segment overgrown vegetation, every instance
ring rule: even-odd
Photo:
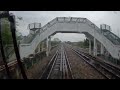
[[[67,41],[66,43],[77,46],[83,48],[89,48],[89,40],[88,39],[84,39],[84,41],[74,42]],[[93,41],[91,44],[92,48],[93,46]]]
[[[82,41],[78,42],[78,46],[80,46],[82,48],[88,48],[89,47],[89,43],[88,39],[84,39],[84,41]]]
[[[9,57],[12,57],[10,56],[14,54],[14,50],[13,43],[12,35],[10,27],[10,23],[7,18],[2,18],[1,21],[1,33],[3,45],[4,50],[6,58],[7,59],[9,59]],[[16,32],[16,36],[17,40],[20,40],[21,38],[21,36],[17,34],[18,32],[17,30]],[[19,34],[20,34],[20,33],[19,32]]]
[[[62,42],[57,38],[54,38],[53,42],[52,40],[51,42],[51,46],[54,46]]]
[[[6,18],[4,19],[2,19],[1,29],[2,27],[1,31],[3,31],[1,33],[2,37],[3,45],[6,45],[11,44],[12,40],[12,37],[10,29],[10,24]]]
[[[3,32],[1,32],[3,44],[5,45],[10,44],[12,44],[12,34],[10,28],[10,23],[7,18],[3,18],[5,19],[2,19],[1,30]],[[21,36],[22,36],[20,32],[16,31],[16,35],[17,40],[21,40],[22,39]],[[17,34],[18,32],[20,35]]]
[[[88,39],[84,39],[84,41],[74,42],[72,44],[79,47],[84,48],[88,48],[89,47],[89,43]]]

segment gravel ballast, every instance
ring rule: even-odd
[[[88,64],[74,53],[70,48],[66,47],[66,51],[68,58],[68,59],[71,64],[72,73],[75,79],[105,79],[102,75]]]

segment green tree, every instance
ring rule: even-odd
[[[4,49],[6,58],[9,59],[9,56],[14,54],[14,50],[13,43],[12,35],[11,31],[10,26],[11,23],[9,22],[7,18],[2,18],[1,21],[1,32],[3,44]],[[21,33],[16,30],[16,35],[17,41],[21,40],[21,35],[22,37]]]
[[[80,46],[82,48],[88,48],[89,47],[89,43],[88,39],[84,39],[84,41],[81,41],[77,42],[77,46]]]
[[[12,35],[10,29],[10,25],[9,21],[5,18],[6,19],[2,19],[1,25],[2,29],[1,28],[2,33],[1,31],[2,36],[2,40],[4,45],[11,44],[12,40]]]
[[[89,47],[89,40],[88,39],[84,39],[84,45],[86,48]]]
[[[57,38],[54,38],[52,42],[51,40],[51,45],[53,46],[58,44],[62,41]]]

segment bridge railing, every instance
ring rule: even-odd
[[[120,53],[120,45],[116,45],[112,43],[114,42],[112,42],[108,39],[102,34],[100,29],[94,24],[89,20],[87,18],[87,24],[93,28],[94,28],[96,33],[98,33],[98,37],[99,35],[104,37],[101,37],[105,39],[101,39],[106,43],[108,44],[106,45],[110,45],[108,46],[109,49],[113,49],[111,50],[115,51],[111,53],[115,54],[114,52],[115,52],[119,52],[115,55],[118,55],[116,56],[117,58]],[[111,46],[113,47],[109,47],[110,46]],[[94,26],[91,26],[92,25]],[[107,41],[108,42],[106,42],[106,41]]]
[[[53,18],[53,20],[49,22],[45,25],[42,27],[42,30],[40,34],[47,30],[47,28],[48,28],[52,26],[56,23],[57,19],[56,17],[54,20]]]
[[[110,45],[114,46],[114,44],[105,37],[101,32],[99,27],[97,27],[94,23],[93,24],[90,20],[86,19],[86,24],[93,28],[94,30],[95,28],[95,32],[98,33],[100,33],[98,34],[104,37],[104,40],[108,40],[108,41],[110,44]]]
[[[87,22],[86,22],[89,26],[94,28],[99,34],[104,36],[101,31],[100,28],[99,28],[93,23],[89,20],[87,18]],[[111,42],[113,43],[114,42],[110,41]],[[117,45],[115,44],[114,44],[112,45]],[[112,33],[112,32],[111,31],[111,33]],[[116,35],[115,34],[115,36],[116,36]],[[106,37],[105,36],[105,38],[106,38]]]
[[[93,28],[100,34],[101,34],[101,32],[100,28],[95,25],[94,23],[87,19],[86,20],[86,24]]]
[[[49,21],[49,26],[47,27],[50,27],[57,23],[57,18],[53,19],[50,23]]]
[[[70,22],[74,23],[72,22],[77,23],[75,22],[81,23],[85,23],[87,21],[85,19],[87,18],[82,18],[70,17],[71,18],[67,17],[58,17],[54,19],[45,25],[41,28],[39,33],[36,33],[36,34],[32,36],[33,37],[29,39],[31,40],[26,40],[28,41],[24,42],[24,44],[31,44],[37,35],[40,33],[40,34],[47,30],[47,28],[51,27],[52,26],[58,22]],[[23,44],[23,43],[22,43],[22,44]]]
[[[68,22],[67,23],[69,22],[72,23],[85,23],[85,19],[87,18],[83,18],[71,17],[57,17],[57,21],[60,23]]]
[[[106,42],[105,40],[107,40],[108,42],[107,42],[108,44],[111,45],[112,47],[115,47],[116,46],[101,33],[101,31],[99,27],[97,27],[95,24],[90,21],[91,21],[85,18],[79,18],[79,17],[77,18],[77,17],[58,17],[49,22],[50,22],[45,25],[41,28],[40,34],[42,34],[43,32],[46,31],[48,27],[48,28],[52,26],[56,23],[58,22],[58,23],[64,23],[64,22],[67,22],[68,23],[69,22],[69,23],[85,23],[90,26],[91,28],[93,28],[97,34],[98,33],[99,38],[101,34],[103,37],[105,42]],[[39,35],[38,35],[33,39],[33,41],[29,44],[32,45],[31,48],[33,48],[33,46],[34,46],[34,47],[37,46],[35,44],[39,43],[37,41],[38,41],[39,38]],[[34,42],[34,45],[33,45]],[[37,42],[37,43],[36,43]],[[119,48],[120,49],[120,48]]]

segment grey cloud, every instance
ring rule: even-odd
[[[28,31],[27,26],[30,23],[37,22],[42,23],[42,26],[46,24],[50,21],[56,17],[82,17],[87,18],[97,25],[97,26],[101,26],[99,25],[103,23],[110,25],[111,25],[111,26],[113,30],[111,31],[117,34],[118,30],[119,28],[120,30],[120,24],[119,26],[120,20],[120,16],[119,12],[118,14],[113,13],[115,12],[109,11],[10,11],[13,13],[17,16],[19,16],[23,17],[24,21],[21,21],[20,24],[19,28],[20,28],[22,33],[26,35],[29,33],[29,29]],[[65,35],[64,37],[69,39],[71,37],[66,37],[65,33],[64,35]],[[60,35],[56,35],[55,37],[58,37],[56,36],[60,37]],[[62,39],[64,40],[63,37]],[[71,39],[72,41],[72,38]]]

